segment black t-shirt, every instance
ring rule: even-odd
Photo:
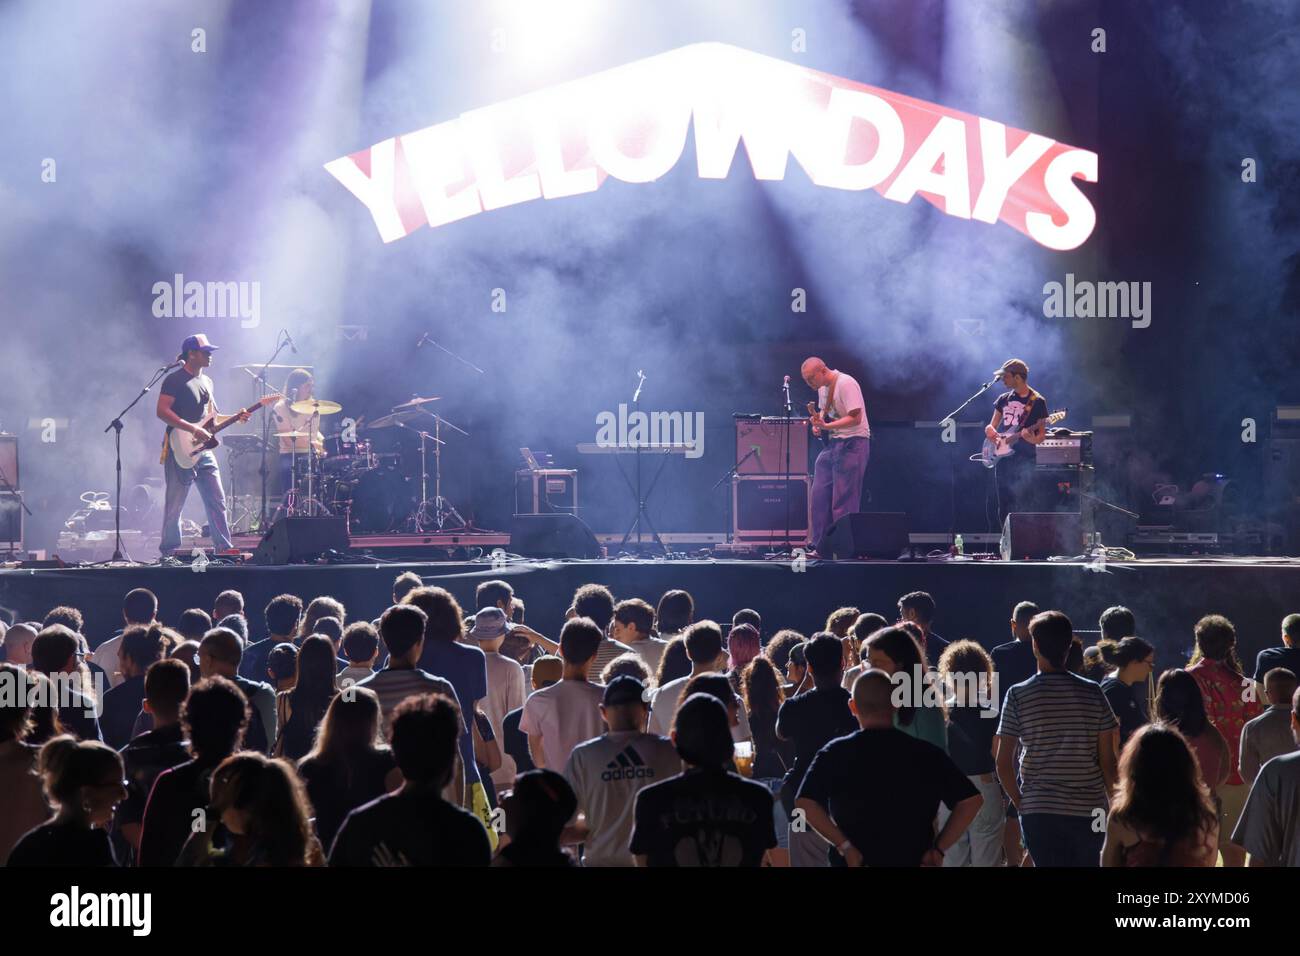
[[[856,849],[863,853],[866,866],[917,867],[935,839],[934,822],[940,802],[949,808],[979,793],[949,756],[937,747],[894,728],[862,730],[830,742],[816,755],[799,792],[799,798],[808,798],[825,808]],[[833,866],[844,862],[833,846],[828,853]]]
[[[303,779],[315,814],[316,831],[323,847],[331,846],[344,820],[351,811],[384,795],[386,791],[385,780],[397,764],[390,749],[382,748],[351,756],[347,769],[315,759],[304,760],[299,766],[299,772]]]
[[[117,814],[117,824],[138,823],[143,819],[146,803],[155,781],[159,774],[189,760],[190,755],[183,739],[182,726],[178,723],[141,734],[133,739],[121,751],[125,769],[128,796],[119,807]]]
[[[6,865],[10,867],[111,867],[117,865],[107,831],[96,828],[88,828],[68,823],[49,822],[30,831],[20,839],[8,857]]]
[[[188,422],[198,422],[202,419],[204,410],[212,397],[212,382],[204,373],[192,377],[183,366],[170,373],[164,380],[160,388],[161,394],[171,396],[173,400],[172,411],[178,416]]]
[[[948,754],[966,776],[991,773],[995,772],[995,761],[992,752],[992,746],[999,722],[998,711],[991,706],[986,711],[978,706],[952,706],[948,709]]]
[[[527,735],[521,731],[520,724],[523,707],[506,714],[502,721],[502,735],[501,746],[504,752],[513,758],[519,775],[535,768],[529,749]]]
[[[134,725],[141,711],[144,698],[144,678],[142,674],[127,679],[117,686],[110,689],[104,694],[100,725],[105,743],[119,751],[130,742]]]
[[[772,795],[766,787],[727,771],[695,768],[637,792],[630,849],[634,855],[646,855],[648,866],[713,867],[760,866],[765,851],[777,845]]]
[[[1254,680],[1261,683],[1269,670],[1279,667],[1288,669],[1300,679],[1300,648],[1281,646],[1264,649],[1258,653],[1255,670]]]
[[[777,731],[783,738],[794,741],[795,761],[782,789],[782,798],[787,810],[792,810],[794,797],[811,762],[821,748],[831,740],[854,732],[859,727],[849,708],[850,694],[844,689],[837,685],[829,688],[817,688],[784,701],[778,711]]]
[[[210,778],[216,763],[202,763],[192,759],[158,775],[148,799],[142,820],[139,865],[149,867],[170,867],[174,865],[192,830],[196,810],[208,808],[210,801]]]
[[[1029,428],[1047,416],[1047,408],[1045,400],[1035,392],[1023,398],[1015,394],[1014,390],[1010,390],[997,398],[994,409],[1000,417],[995,426],[996,430],[1004,434],[1009,431],[1018,436],[1021,429]],[[1034,455],[1034,446],[1022,440],[1013,445],[1013,452],[1019,455]]]
[[[760,713],[749,713],[749,720],[754,746],[753,778],[758,779],[778,779],[784,777],[794,762],[794,742],[779,739],[776,735],[776,716],[770,712],[766,714]]]
[[[1143,709],[1138,703],[1133,687],[1124,683],[1114,676],[1103,678],[1100,685],[1119,723],[1121,746],[1137,730],[1146,723],[1146,716]]]
[[[1029,679],[1037,673],[1037,665],[1030,641],[1014,640],[994,648],[991,655],[998,680],[998,692],[1003,698],[1010,687]]]
[[[488,866],[491,861],[491,848],[483,823],[472,814],[434,795],[399,792],[379,798],[352,811],[339,830],[329,856],[330,866],[378,866],[387,856],[403,866]]]

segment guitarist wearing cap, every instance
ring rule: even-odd
[[[1046,436],[1048,411],[1045,399],[1027,384],[1028,368],[1026,363],[1018,359],[1012,359],[1003,364],[1001,381],[1009,390],[996,399],[992,417],[985,429],[985,436],[993,442],[1010,435],[1018,439],[1012,446],[1012,453],[1005,457],[998,468],[999,522],[1011,511],[1032,510],[1032,482],[1035,460],[1034,447],[1043,441]]]
[[[841,517],[860,510],[863,485],[870,454],[870,430],[860,385],[852,376],[837,370],[830,370],[819,357],[810,357],[801,364],[801,374],[806,384],[818,392],[817,407],[809,403],[810,423],[814,435],[827,437],[826,446],[816,457],[812,493],[812,549],[816,549],[828,528]]]
[[[218,551],[231,549],[232,545],[226,515],[226,505],[215,454],[210,450],[202,450],[186,468],[178,460],[171,441],[173,431],[183,432],[202,442],[209,442],[213,436],[206,424],[220,427],[234,420],[247,421],[251,414],[246,410],[224,417],[216,413],[211,379],[202,371],[211,364],[211,354],[217,347],[211,344],[203,333],[184,339],[179,358],[184,363],[162,381],[155,414],[168,425],[163,452],[166,491],[160,552],[165,556],[181,545],[180,518],[191,484],[196,484],[204,504],[213,545]]]

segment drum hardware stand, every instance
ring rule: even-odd
[[[180,359],[166,366],[158,369],[136,397],[109,424],[103,431],[115,431],[116,463],[116,486],[114,507],[115,517],[115,549],[110,561],[119,562],[125,560],[120,532],[122,467],[121,452],[121,434],[124,426],[122,419],[168,372],[184,364]],[[19,495],[15,495],[20,505],[29,516],[32,514]],[[4,483],[12,492],[12,487],[6,479]],[[12,540],[10,544],[12,554],[13,546]],[[170,454],[170,448],[165,453]]]
[[[257,529],[259,533],[264,533],[269,527],[267,520],[267,485],[269,470],[267,459],[270,443],[269,439],[271,430],[270,415],[262,415],[262,447],[259,471],[261,487],[259,521]],[[277,345],[271,356],[262,367],[260,375],[255,375],[257,396],[259,400],[271,391],[265,380],[268,370],[288,342],[288,337],[283,328],[277,336]],[[284,506],[283,500],[277,510],[277,514]]]

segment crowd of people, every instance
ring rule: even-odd
[[[471,614],[448,592],[407,571],[394,581],[391,605],[375,620],[356,619],[332,596],[277,595],[253,620],[236,590],[164,624],[156,595],[140,587],[124,596],[121,628],[111,635],[86,635],[81,611],[69,605],[3,629],[0,670],[0,863],[10,866],[1183,866],[1300,865],[1300,613],[1283,618],[1279,643],[1259,653],[1252,673],[1241,664],[1232,622],[1212,614],[1195,624],[1191,660],[1160,662],[1128,608],[1111,607],[1100,618],[1100,640],[1086,648],[1066,613],[1022,602],[1011,610],[1007,642],[947,641],[933,630],[937,602],[924,591],[902,595],[893,615],[839,607],[814,635],[768,629],[759,613],[743,607],[726,623],[696,619],[690,593],[670,590],[654,604],[593,584],[580,587],[554,640],[525,624],[525,604],[506,580],[479,583]]]

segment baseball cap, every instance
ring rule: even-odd
[[[514,625],[509,622],[500,608],[494,607],[480,609],[475,615],[473,627],[468,631],[468,637],[474,641],[494,640],[504,636],[513,629]]]
[[[202,333],[199,333],[188,336],[183,342],[180,350],[182,355],[192,350],[199,350],[210,352],[217,350],[219,347],[210,343],[206,335]]]
[[[560,681],[563,676],[563,662],[559,657],[548,655],[538,658],[532,665],[532,678],[535,684],[539,686]]]
[[[632,703],[643,703],[645,688],[643,682],[630,675],[624,674],[614,678],[605,686],[602,702],[604,706],[609,707]]]

